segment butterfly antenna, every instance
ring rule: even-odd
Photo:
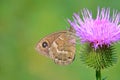
[[[45,33],[44,32],[40,32],[41,35],[45,35]]]

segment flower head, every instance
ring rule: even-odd
[[[110,44],[116,42],[120,40],[120,24],[119,26],[120,18],[120,14],[116,11],[114,10],[112,15],[111,17],[110,10],[109,8],[104,9],[106,8],[102,8],[101,11],[98,7],[97,15],[95,19],[92,17],[92,13],[87,9],[83,9],[82,12],[83,19],[82,17],[81,19],[79,15],[75,13],[73,16],[74,21],[72,21],[68,20],[68,21],[72,27],[76,30],[76,34],[80,39],[82,43],[88,42],[93,45],[94,48],[98,48],[98,46],[102,46],[101,47],[104,45],[108,45],[106,46],[112,45]]]

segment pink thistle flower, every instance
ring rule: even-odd
[[[75,13],[73,16],[74,21],[72,21],[68,20],[68,21],[72,27],[76,30],[76,34],[80,39],[82,43],[89,42],[87,43],[93,44],[91,45],[95,48],[98,48],[98,46],[102,47],[104,45],[108,45],[106,46],[112,45],[110,44],[116,42],[120,40],[120,23],[119,25],[120,21],[120,13],[116,12],[118,11],[113,10],[113,13],[111,17],[110,14],[110,9],[108,8],[104,9],[106,8],[102,8],[101,11],[98,7],[97,15],[95,19],[92,17],[92,13],[87,9],[83,9],[82,12],[82,14],[83,18],[81,19],[79,15]]]

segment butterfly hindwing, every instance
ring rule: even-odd
[[[74,41],[75,40],[71,35],[67,33],[64,33],[60,35],[53,43],[50,48],[50,53],[51,57],[54,61],[56,64],[65,65],[69,64],[73,61],[75,54],[75,43],[71,41]]]

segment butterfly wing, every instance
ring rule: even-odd
[[[70,30],[63,31],[58,32],[51,34],[40,40],[36,46],[36,50],[43,55],[44,55],[54,60],[55,63],[61,65],[65,65],[69,64],[74,60],[75,54],[75,39],[72,35],[72,31],[71,30],[72,30],[70,27]]]
[[[63,31],[59,32],[53,33],[43,38],[37,43],[36,48],[36,49],[39,53],[48,57],[50,57],[49,50],[52,44],[61,34],[66,33],[66,31]],[[46,47],[45,44],[44,43],[46,43]]]
[[[62,33],[52,44],[49,51],[51,51],[49,53],[51,58],[53,59],[55,63],[61,65],[65,65],[69,64],[74,60],[75,54],[75,48],[76,50],[75,45],[75,38],[72,38],[74,37],[70,34],[72,33],[67,32],[66,33]]]

